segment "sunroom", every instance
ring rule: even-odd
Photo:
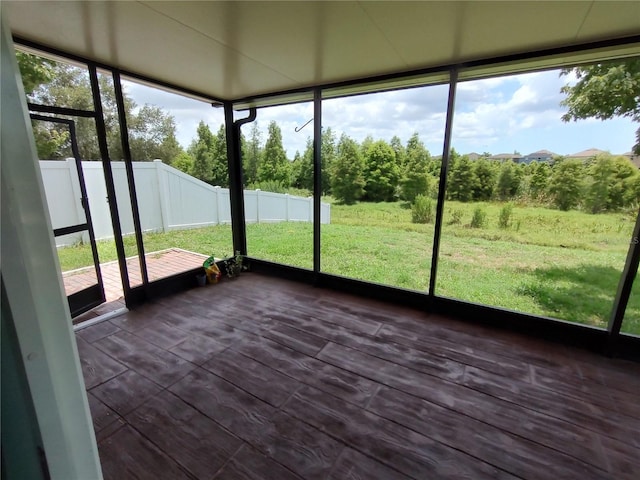
[[[634,283],[640,256],[636,139],[640,49],[640,4],[626,2],[7,2],[2,3],[2,448],[3,478],[390,478],[634,478],[639,470],[640,296]],[[594,71],[612,82],[589,99],[603,99],[601,111],[584,113],[570,97]],[[203,262],[212,256],[223,269],[241,261],[238,278],[204,276]],[[31,89],[25,58],[44,68],[47,79]],[[626,107],[606,110],[628,91]],[[153,143],[162,127],[172,132]],[[594,151],[583,159],[574,152]]]

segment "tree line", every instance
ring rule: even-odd
[[[461,201],[512,200],[516,199],[552,206],[565,210],[580,208],[593,212],[611,211],[637,204],[640,198],[640,181],[637,168],[626,158],[602,154],[586,161],[558,158],[549,163],[520,164],[492,161],[485,157],[473,162],[451,150],[446,198]],[[357,201],[389,201],[397,199],[413,202],[417,195],[435,197],[441,163],[432,157],[415,133],[404,146],[397,136],[388,143],[368,137],[360,144],[343,134],[338,140],[331,128],[323,129],[321,141],[322,160],[321,193],[347,204]],[[616,117],[627,117],[640,122],[640,58],[627,58],[560,70],[562,75],[575,74],[577,81],[572,85],[567,84],[561,90],[567,97],[560,103],[568,109],[562,120],[567,121],[596,117],[603,120]],[[248,138],[241,137],[245,186],[275,191],[293,188],[313,191],[313,145],[309,138],[305,151],[288,161],[283,147],[280,128],[273,121],[268,127],[268,137],[263,147],[257,124],[253,124]],[[198,129],[198,137],[182,160],[181,167],[204,180],[224,185],[227,180],[222,125],[213,143],[206,139],[213,137],[202,123]],[[640,156],[640,128],[637,129],[634,152]],[[203,145],[213,145],[206,154]]]
[[[433,160],[416,132],[404,146],[398,137],[393,137],[390,143],[368,137],[360,144],[345,134],[338,138],[330,127],[323,130],[321,140],[321,195],[332,195],[337,201],[348,204],[358,201],[392,201],[398,198],[411,202],[418,193],[425,193],[430,187],[431,178],[439,168],[439,162]],[[282,142],[282,132],[277,123],[273,120],[268,126],[266,142],[262,143],[262,135],[257,122],[253,122],[248,136],[242,135],[241,141],[244,181],[246,187],[281,192],[294,188],[310,192],[314,191],[313,142],[309,137],[304,152],[297,152],[292,160],[288,158]],[[228,186],[228,179],[224,125],[219,126],[218,132],[215,136],[207,125],[201,122],[197,131],[197,137],[184,155],[179,156],[174,166],[204,181],[221,186]]]
[[[489,159],[490,153],[474,161],[452,149],[449,158],[446,198],[463,202],[480,201],[517,201],[550,206],[563,210],[579,208],[594,213],[617,210],[637,205],[640,200],[640,172],[627,157],[600,154],[585,161],[559,157],[550,162],[532,162],[527,164]],[[441,159],[433,157],[415,132],[404,145],[396,135],[390,142],[367,137],[360,143],[343,133],[338,139],[331,127],[322,131],[321,146],[322,169],[321,176],[321,194],[333,197],[338,203],[351,204],[357,201],[373,202],[403,200],[412,203],[418,195],[436,198],[441,165]],[[313,192],[313,143],[309,137],[304,153],[296,152],[294,159],[288,159],[283,145],[280,127],[273,121],[269,124],[267,138],[263,145],[257,121],[252,124],[248,137],[241,137],[245,187],[280,192],[296,189]],[[202,121],[196,139],[185,154],[184,163],[174,166],[212,184],[228,187],[226,148],[223,125],[215,136]]]
[[[19,67],[21,72],[25,93],[30,102],[46,105],[93,111],[94,107],[91,87],[87,70],[73,65],[52,61],[29,53],[16,52]],[[127,124],[129,144],[132,158],[138,161],[148,161],[161,158],[165,163],[171,163],[184,151],[176,138],[176,125],[174,117],[159,107],[147,104],[139,107],[130,96],[123,92],[125,113]],[[32,121],[33,131],[39,159],[58,159],[72,156],[68,128],[52,122]],[[120,134],[120,128],[114,86],[109,75],[99,74],[98,79],[104,117],[109,155],[111,159],[120,160],[124,158]],[[81,158],[88,160],[97,160],[101,158],[95,122],[92,118],[75,117],[75,121],[77,142]]]
[[[627,158],[600,155],[586,161],[558,158],[550,163],[533,163],[526,165],[494,161],[484,158],[474,161],[451,150],[446,198],[459,201],[520,200],[553,206],[564,210],[580,208],[593,212],[611,211],[637,204],[640,197],[640,178],[637,170]],[[340,203],[351,204],[357,201],[414,201],[417,195],[436,197],[441,160],[432,157],[416,132],[405,144],[396,136],[388,142],[367,137],[360,143],[344,134],[339,139],[331,128],[324,128],[321,139],[321,194],[333,196]],[[124,92],[124,104],[132,156],[137,161],[159,159],[212,185],[228,186],[228,174],[225,129],[222,124],[215,133],[202,121],[198,126],[195,139],[185,151],[176,140],[176,126],[174,116],[151,104],[140,107]],[[575,68],[579,81],[574,87],[563,87],[569,112],[562,118],[566,121],[579,118],[625,116],[640,120],[640,108],[636,100],[640,90],[640,60]],[[313,143],[309,137],[305,150],[288,159],[282,143],[282,132],[276,122],[270,122],[264,144],[257,122],[253,122],[247,135],[240,136],[245,187],[281,192],[293,189],[313,191]],[[18,52],[17,56],[26,93],[31,102],[93,111],[93,101],[87,71],[81,68]],[[111,159],[123,158],[114,88],[109,75],[99,75],[99,81],[109,150]],[[34,122],[34,134],[40,158],[63,158],[70,155],[70,140],[64,127],[51,123]],[[85,159],[101,159],[94,120],[80,117],[76,120],[77,138],[81,156]],[[610,96],[600,95],[610,86],[613,92]]]
[[[500,162],[482,158],[471,162],[468,157],[452,151],[447,186],[447,198],[464,202],[475,201],[519,201],[534,204],[552,206],[561,210],[580,209],[594,213],[619,210],[632,206],[637,206],[640,201],[640,172],[627,157],[602,153],[585,161],[577,159],[557,157],[551,162],[532,162],[528,164],[517,164],[512,161]]]

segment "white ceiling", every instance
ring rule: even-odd
[[[83,2],[63,1],[3,1],[3,14],[7,14],[12,32],[16,35],[103,63],[223,99],[231,99],[339,81],[543,49],[640,34],[640,1],[543,1],[349,2],[196,2],[174,1]]]

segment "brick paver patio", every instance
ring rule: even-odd
[[[152,281],[201,266],[208,256],[176,248],[172,248],[150,253],[145,255],[149,280]],[[107,303],[124,297],[118,262],[114,261],[101,264],[101,270]],[[66,294],[70,295],[97,283],[95,270],[92,266],[63,273],[63,280]],[[138,257],[132,257],[126,260],[130,283],[132,287],[142,284],[142,277]]]

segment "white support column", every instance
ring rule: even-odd
[[[257,222],[259,225],[260,221],[260,194],[261,190],[260,189],[256,189],[256,210]]]
[[[290,219],[290,197],[288,193],[286,194],[285,195],[285,221],[287,221],[287,223]]]
[[[215,193],[215,199],[216,203],[215,207],[216,217],[216,224],[219,225],[222,223],[222,217],[221,206],[222,204],[220,196],[221,196],[221,188],[220,186],[216,186],[214,187]]]
[[[159,159],[153,160],[156,170],[156,176],[158,184],[158,189],[160,200],[160,204],[163,232],[168,232],[170,225],[170,194],[167,175],[163,162]]]
[[[0,113],[1,133],[1,217],[2,278],[13,319],[50,474],[52,479],[102,479],[97,447],[76,344],[56,253],[50,218],[47,211],[43,184],[23,88],[13,48],[11,33],[3,16],[0,29],[0,91],[2,108]]]

